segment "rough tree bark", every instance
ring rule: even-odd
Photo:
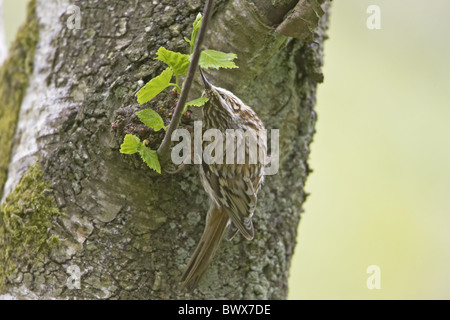
[[[249,242],[239,235],[232,242],[223,241],[212,264],[197,290],[190,294],[180,290],[179,277],[202,232],[208,202],[194,165],[175,175],[152,173],[138,157],[121,155],[119,147],[127,131],[150,139],[151,146],[160,143],[163,134],[146,131],[132,115],[139,109],[133,94],[142,84],[162,71],[162,65],[153,59],[160,45],[172,50],[188,51],[183,37],[190,34],[192,22],[205,3],[199,0],[65,1],[36,0],[30,3],[27,20],[0,72],[0,129],[1,133],[0,176],[0,195],[2,199],[0,226],[0,293],[9,298],[164,299],[185,298],[286,299],[289,269],[305,194],[303,188],[309,171],[307,161],[316,121],[314,110],[317,83],[322,81],[321,65],[329,5],[326,1],[218,0],[204,47],[238,54],[238,70],[209,73],[213,83],[231,90],[259,114],[268,129],[280,128],[280,169],[277,175],[266,177],[266,182],[259,194],[258,207],[254,217],[255,239]],[[74,4],[81,9],[81,29],[69,29],[66,22],[73,13],[68,7]],[[163,96],[148,105],[161,113],[168,124],[171,110]],[[182,126],[190,127],[192,119],[184,118]]]

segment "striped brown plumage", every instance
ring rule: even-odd
[[[264,180],[263,171],[266,160],[266,139],[260,139],[251,140],[245,139],[240,141],[245,141],[245,160],[243,164],[237,164],[237,146],[234,150],[235,162],[231,164],[226,164],[226,146],[224,137],[223,156],[223,164],[216,163],[208,164],[203,161],[200,167],[200,172],[202,183],[210,198],[210,207],[207,215],[205,228],[197,247],[186,267],[181,278],[184,287],[191,290],[195,288],[209,265],[227,229],[226,239],[230,240],[239,232],[249,240],[253,239],[254,233],[252,218],[257,202],[257,194]],[[216,87],[209,83],[201,71],[205,87],[203,95],[209,99],[203,108],[203,130],[216,129],[223,133],[228,129],[241,130],[241,132],[252,132],[258,134],[264,130],[263,124],[254,111],[232,93],[222,88]],[[257,143],[258,153],[257,161],[249,161],[250,143]],[[204,148],[208,145],[205,141]]]

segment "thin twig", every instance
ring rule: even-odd
[[[194,48],[192,57],[188,72],[183,85],[182,91],[175,110],[167,131],[161,144],[157,151],[159,160],[162,166],[168,162],[172,134],[178,127],[187,98],[197,69],[200,56],[201,48],[208,26],[213,6],[214,0],[207,0],[203,13],[202,23],[200,28]]]

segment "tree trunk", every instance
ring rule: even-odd
[[[296,241],[298,225],[305,195],[303,188],[309,171],[307,161],[316,119],[314,111],[316,84],[321,81],[322,47],[326,29],[329,4],[310,1],[235,0],[217,1],[204,48],[237,53],[239,69],[209,73],[212,82],[233,92],[256,111],[269,129],[280,129],[280,166],[278,174],[268,177],[258,196],[258,205],[254,217],[255,239],[249,242],[239,235],[230,242],[224,240],[198,288],[190,294],[180,289],[179,278],[202,232],[209,199],[201,185],[196,166],[188,166],[178,174],[156,174],[143,164],[139,157],[119,154],[119,148],[125,134],[132,132],[149,139],[151,145],[156,146],[161,142],[163,133],[147,132],[132,115],[140,108],[133,94],[142,84],[160,73],[163,67],[154,57],[160,45],[172,50],[188,52],[183,36],[190,36],[192,23],[205,1],[193,0],[129,1],[111,0],[107,2],[93,0],[75,2],[81,13],[80,28],[76,28],[76,9],[67,1],[36,0],[30,3],[28,18],[1,70],[0,98],[1,132],[0,186],[2,201],[0,224],[0,292],[8,298],[147,299],[211,298],[242,299],[283,299],[287,297],[289,268]],[[164,94],[148,105],[162,114],[167,125],[171,111]],[[185,117],[181,126],[190,126],[193,120]]]

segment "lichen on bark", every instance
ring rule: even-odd
[[[15,41],[10,50],[9,56],[0,69],[0,199],[2,199],[3,193],[3,188],[6,180],[9,160],[19,111],[21,104],[26,92],[29,82],[29,77],[33,70],[33,62],[36,45],[39,39],[38,24],[38,20],[36,14],[36,0],[31,0],[28,6],[27,20],[24,25],[20,28]]]
[[[51,226],[55,218],[61,214],[49,192],[50,181],[44,181],[44,173],[37,161],[21,178],[14,191],[9,194],[1,205],[0,210],[0,290],[11,276],[20,275],[16,270],[18,265],[22,271],[28,267],[30,268],[38,262],[44,262],[51,248],[59,244],[59,240],[57,236],[53,235],[49,232]]]

